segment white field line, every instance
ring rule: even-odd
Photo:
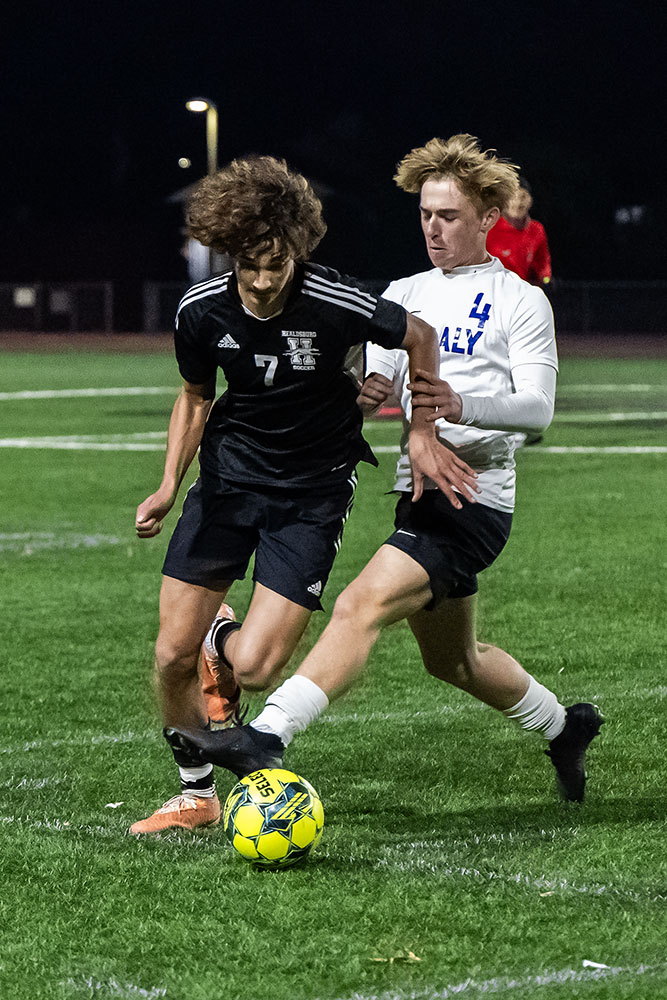
[[[624,392],[641,392],[664,391],[666,386],[658,384],[634,383],[604,383],[597,384],[593,383],[589,384],[574,383],[559,385],[558,395],[570,392],[577,393],[608,392],[614,392],[620,394]]]
[[[35,750],[47,749],[49,750],[61,747],[84,747],[123,744],[135,742],[140,743],[158,741],[159,735],[157,731],[129,732],[113,734],[82,734],[76,737],[51,740],[43,739],[28,741],[21,744],[7,745],[0,747],[0,755],[9,755],[19,753],[25,753]]]
[[[667,894],[649,889],[643,892],[597,882],[587,884],[574,882],[562,877],[552,879],[542,875],[537,877],[524,873],[505,873],[486,868],[482,869],[462,866],[447,866],[441,862],[458,844],[457,840],[441,840],[398,843],[383,851],[390,857],[380,858],[376,857],[350,858],[358,863],[363,862],[378,870],[388,870],[405,874],[411,872],[432,874],[440,877],[469,879],[486,883],[493,882],[520,886],[544,892],[571,892],[577,894],[599,896],[608,895],[636,902],[667,902]],[[408,851],[418,852],[416,857],[405,857]]]
[[[90,976],[80,976],[76,977],[70,977],[58,983],[58,986],[85,993],[88,998],[98,995],[103,998],[123,998],[123,1000],[135,1000],[135,998],[143,998],[143,1000],[158,1000],[167,995],[166,988],[160,987],[143,988],[130,983],[122,983],[112,977],[101,979]]]
[[[62,777],[24,778],[20,779],[12,778],[4,782],[0,783],[0,788],[14,791],[21,790],[31,791],[66,783],[69,783],[69,779]]]
[[[28,817],[25,818],[11,815],[0,815],[0,826],[11,826],[15,825],[22,829],[45,831],[82,833],[99,837],[110,837],[117,836],[119,832],[103,826],[81,825],[73,824],[69,821],[59,819],[49,820],[39,820]]]
[[[164,443],[136,442],[98,442],[67,440],[55,438],[7,438],[0,440],[0,448],[39,449],[57,450],[116,451],[130,451],[141,452],[164,451]]]
[[[164,451],[167,435],[166,430],[118,434],[62,435],[44,435],[29,437],[0,439],[0,447],[9,448],[25,448],[63,450],[126,451]]]
[[[34,438],[28,438],[28,440],[48,440],[68,442],[90,442],[94,443],[103,442],[115,443],[114,442],[124,443],[134,440],[143,440],[145,439],[154,440],[158,439],[166,441],[167,437],[167,430],[161,431],[151,431],[127,433],[74,434],[68,435],[39,435]]]
[[[663,421],[667,419],[667,411],[618,411],[594,410],[563,412],[557,410],[553,418],[553,423],[607,423],[641,421]],[[387,426],[387,421],[374,419],[364,420],[364,429],[369,430],[375,430]]]
[[[124,540],[116,536],[97,534],[89,534],[64,531],[61,535],[54,532],[30,532],[0,533],[0,552],[18,552],[24,555],[31,555],[35,552],[59,549],[95,548],[100,546],[121,544]]]
[[[485,980],[469,978],[457,984],[406,990],[396,990],[367,993],[356,992],[338,1000],[450,1000],[465,994],[471,997],[508,994],[517,990],[531,990],[531,996],[535,996],[538,988],[546,986],[564,986],[563,996],[572,996],[570,989],[573,985],[590,982],[604,982],[619,978],[637,979],[642,976],[664,978],[667,974],[667,964],[656,965],[587,967],[598,964],[583,960],[581,969],[566,968],[552,971],[546,970],[536,973],[526,973],[520,976],[498,976]]]
[[[179,386],[130,386],[128,387],[94,387],[63,389],[24,390],[16,391],[0,392],[0,401],[82,398],[136,396],[149,395],[178,394]],[[665,387],[657,384],[623,383],[575,384],[564,385],[560,388],[559,393],[574,393],[613,392],[621,394],[625,392],[642,392],[663,391]]]
[[[164,442],[149,442],[145,441],[127,442],[99,442],[45,437],[43,438],[10,438],[0,439],[0,448],[85,451],[134,452],[164,452]],[[667,446],[612,446],[608,447],[582,446],[543,447],[534,446],[528,451],[538,454],[667,454]],[[373,450],[378,454],[398,454],[400,450],[398,444],[388,446],[373,446]]]
[[[10,744],[6,742],[0,748],[0,756],[16,754],[45,749],[49,750],[61,747],[86,747],[133,743],[154,742],[162,738],[156,729],[139,732],[129,731],[108,734],[100,733],[83,733],[74,737],[58,739],[40,739]],[[404,710],[393,712],[375,712],[365,713],[357,712],[321,716],[313,725],[365,725],[377,722],[405,722],[406,718],[426,719],[454,715],[476,714],[486,712],[487,708],[480,702],[472,699],[468,702],[457,706],[442,705],[429,709],[421,709],[411,713],[407,717]],[[650,687],[640,688],[630,691],[627,696],[637,699],[657,699],[667,698],[667,684]],[[598,700],[603,700],[596,692],[590,696]]]
[[[582,455],[587,454],[624,455],[667,454],[667,446],[543,446],[532,446],[521,453],[533,454],[531,453],[564,454]]]
[[[316,724],[342,724],[357,723],[363,725],[374,722],[392,722],[406,719],[406,712],[381,712],[377,711],[365,714],[356,712],[337,715],[323,715],[316,720]],[[409,714],[410,719],[426,717],[431,718],[451,714],[464,714],[481,710],[483,706],[479,702],[471,701],[470,703],[454,706],[444,705],[429,709],[417,710]]]
[[[636,421],[662,421],[667,419],[667,411],[614,412],[580,411],[582,412],[556,412],[553,419],[553,423],[567,423],[571,422],[582,423],[598,423]]]
[[[121,744],[136,742],[153,742],[161,738],[157,730],[150,730],[141,732],[130,731],[111,734],[82,734],[78,737],[52,740],[42,739],[11,745],[0,746],[0,755],[19,753],[47,748],[89,746]],[[338,715],[323,715],[315,721],[313,725],[328,725],[353,724],[364,725],[375,722],[388,722],[405,721],[406,711],[386,712],[377,711],[369,713],[350,713]],[[454,714],[468,714],[486,711],[481,702],[471,700],[469,703],[456,706],[443,705],[410,713],[410,718],[430,718]]]
[[[364,865],[379,872],[426,874],[440,879],[487,884],[494,883],[508,885],[549,894],[572,894],[598,897],[607,896],[628,902],[665,904],[667,895],[648,889],[642,892],[599,882],[587,884],[570,881],[564,877],[550,878],[544,875],[535,876],[522,872],[497,872],[488,868],[482,869],[441,863],[460,843],[466,845],[467,841],[443,840],[402,842],[383,849],[384,857],[362,853],[352,853],[344,859],[354,868]],[[50,833],[73,833],[99,838],[126,837],[126,824],[131,821],[125,816],[120,828],[101,825],[81,824],[61,819],[40,819],[10,815],[0,815],[0,826]],[[184,842],[179,831],[171,831],[164,835],[168,841]],[[426,854],[406,861],[405,855],[410,850]],[[191,842],[187,833],[185,842]]]
[[[521,449],[521,454],[606,454],[610,455],[649,454],[667,454],[667,446],[546,446],[534,445],[527,449]],[[377,454],[398,454],[400,450],[398,445],[384,446],[373,446],[373,451]]]
[[[63,389],[24,390],[0,392],[0,401],[109,397],[178,394],[179,386],[130,386],[128,387],[94,387]],[[664,391],[664,386],[656,384],[641,384],[637,383],[623,384],[606,383],[608,384],[571,384],[560,387],[559,394],[573,393],[614,392],[620,394],[624,392],[641,392]]]
[[[16,744],[5,744],[0,747],[0,755],[10,755],[45,749],[49,750],[61,747],[83,747],[152,742],[158,741],[161,737],[157,729],[140,732],[129,731],[111,734],[95,733],[60,739],[39,739]],[[342,715],[325,715],[316,720],[315,725],[335,725],[348,724],[363,725],[375,722],[391,722],[404,721],[406,717],[405,711],[389,712],[354,713]],[[438,706],[437,708],[421,710],[411,713],[410,718],[430,718],[452,714],[467,714],[485,711],[481,703],[472,701],[468,704],[457,706]]]
[[[99,388],[63,389],[55,390],[28,390],[8,392],[0,392],[0,401],[53,399],[111,397],[154,395],[170,394],[176,397],[179,391],[178,387],[155,386],[151,387],[121,387]]]

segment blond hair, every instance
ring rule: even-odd
[[[419,193],[424,183],[429,180],[453,179],[460,189],[476,206],[480,213],[496,206],[502,212],[519,188],[518,173],[519,167],[496,156],[494,150],[483,151],[476,137],[468,134],[457,134],[446,140],[434,137],[422,147],[413,149],[398,165],[394,180],[399,187],[410,193]]]
[[[268,156],[257,156],[233,161],[217,173],[200,182],[190,200],[187,213],[188,233],[201,243],[235,259],[251,257],[274,250],[298,261],[306,259],[320,242],[327,228],[322,216],[322,205],[305,177],[290,170],[284,160]]]

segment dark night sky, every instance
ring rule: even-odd
[[[277,154],[337,193],[324,204],[330,229],[317,258],[361,277],[392,277],[426,267],[413,199],[393,188],[393,165],[411,148],[435,136],[467,130],[522,166],[535,192],[534,215],[547,225],[557,275],[568,278],[664,277],[658,250],[666,218],[664,193],[665,21],[658,4],[615,2],[479,2],[475,4],[366,2],[203,3],[72,3],[30,4],[5,17],[2,45],[3,86],[2,133],[8,140],[2,158],[2,271],[6,279],[185,278],[177,242],[178,211],[164,203],[167,196],[205,171],[204,118],[185,111],[184,99],[204,94],[219,104],[221,161],[250,152]],[[635,227],[614,226],[615,207],[646,204],[645,222]],[[192,158],[190,171],[177,168],[180,155]]]

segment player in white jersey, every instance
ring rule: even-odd
[[[436,329],[440,344],[442,376],[455,386],[463,404],[462,416],[453,424],[440,417],[437,424],[440,436],[478,471],[478,502],[510,513],[514,510],[515,486],[513,454],[514,430],[546,427],[552,417],[557,359],[551,308],[543,293],[504,268],[495,257],[484,263],[458,266],[445,273],[438,267],[411,277],[392,282],[383,295],[421,317]],[[389,377],[401,401],[405,426],[409,427],[412,405],[405,352],[387,351],[373,344],[367,352],[367,370]],[[404,431],[395,487],[399,491],[411,490],[411,470]]]
[[[328,627],[296,673],[269,697],[263,711],[250,725],[193,740],[202,758],[242,774],[281,761],[284,746],[357,678],[382,627],[406,618],[415,637],[427,672],[466,691],[545,739],[563,797],[581,802],[585,785],[585,751],[603,722],[594,705],[582,702],[566,708],[507,652],[476,640],[477,574],[495,560],[509,536],[515,494],[514,433],[546,429],[553,415],[557,362],[552,312],[543,292],[510,273],[486,252],[486,236],[517,187],[517,168],[481,150],[473,136],[459,135],[445,141],[436,139],[410,153],[399,166],[395,181],[405,190],[420,194],[421,223],[433,269],[392,283],[384,294],[436,328],[440,346],[440,377],[424,371],[411,384],[403,351],[373,347],[367,355],[370,374],[359,397],[366,410],[381,404],[393,390],[401,398],[405,423],[397,475],[396,529],[356,579],[340,594]],[[463,498],[453,507],[433,484],[417,499],[405,435],[413,408],[429,407],[428,420],[435,420],[439,438],[478,472],[476,504]]]

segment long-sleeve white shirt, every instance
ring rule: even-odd
[[[438,435],[478,472],[479,502],[503,511],[513,511],[515,499],[514,431],[545,430],[553,414],[556,375],[558,366],[552,310],[543,292],[505,269],[495,257],[487,263],[456,268],[446,274],[437,268],[392,282],[383,295],[419,316],[436,329],[440,346],[440,374],[463,399],[462,421],[456,425],[440,418],[436,424]],[[404,423],[396,486],[400,490],[412,490],[412,478],[408,451],[408,433],[411,410],[407,354],[399,349],[391,351],[370,344],[367,352],[366,373],[377,372],[393,380],[403,408]]]

